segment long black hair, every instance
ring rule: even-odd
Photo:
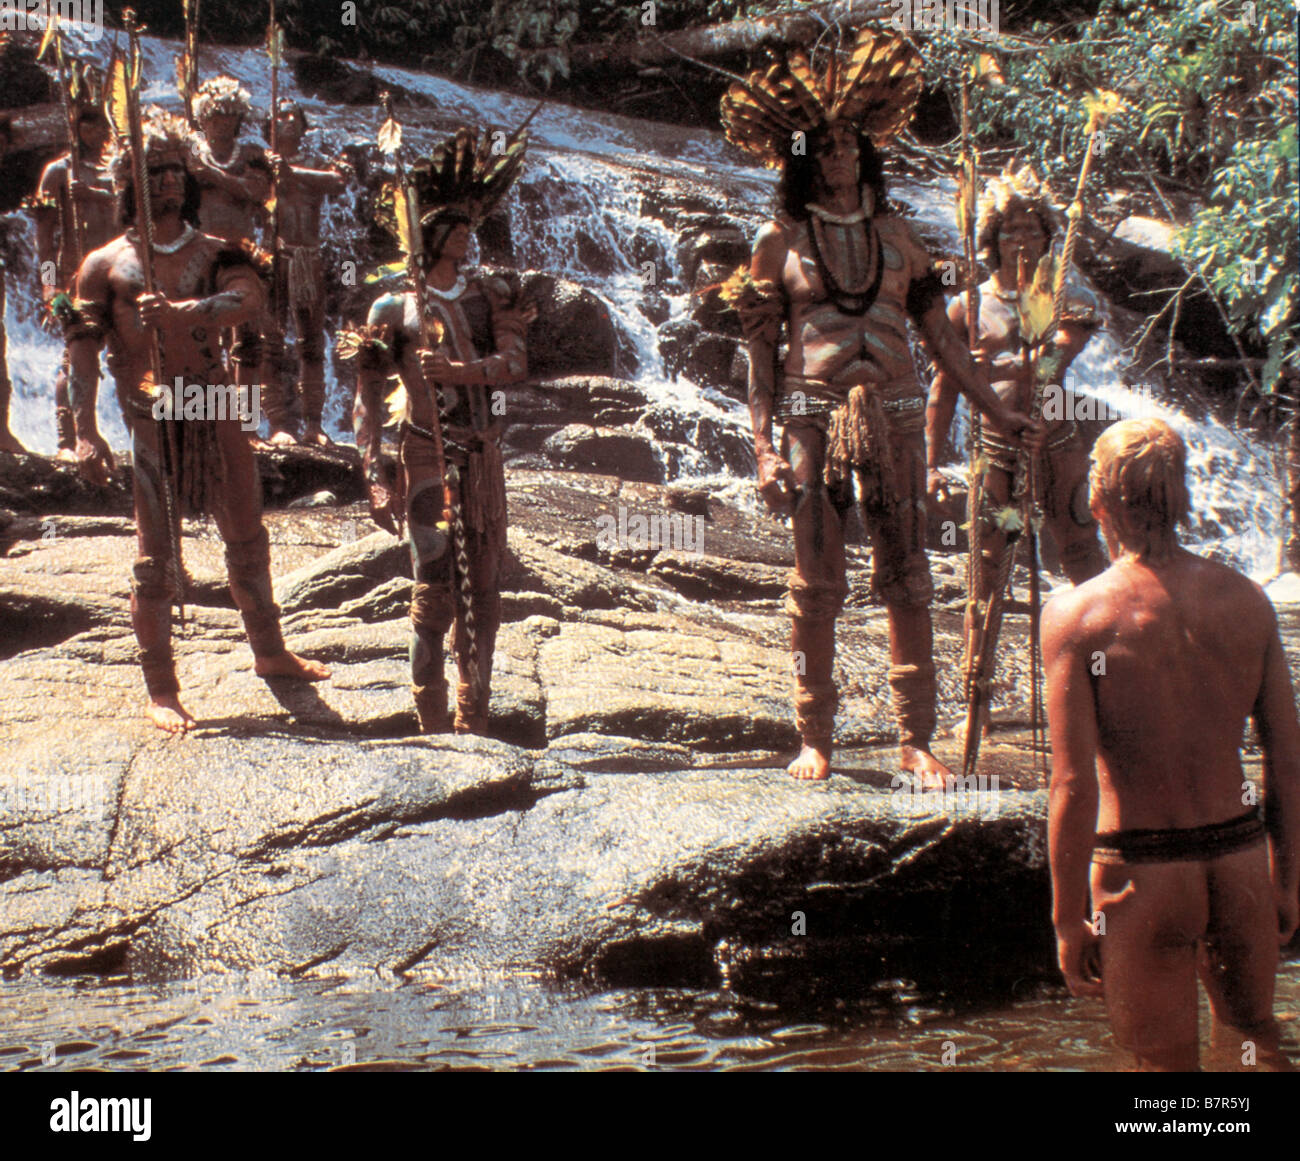
[[[779,208],[798,221],[808,217],[807,204],[816,200],[819,175],[816,156],[818,148],[826,139],[831,129],[827,126],[809,133],[804,142],[805,150],[802,154],[790,153],[785,159],[776,197]],[[858,148],[859,181],[871,189],[875,199],[874,216],[889,211],[882,157],[866,134],[859,130],[856,135]]]

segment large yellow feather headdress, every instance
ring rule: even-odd
[[[732,85],[721,101],[721,119],[727,140],[775,167],[789,154],[794,133],[810,134],[835,122],[846,122],[866,133],[874,145],[882,146],[908,125],[923,85],[922,60],[907,40],[894,34],[865,28],[858,31],[850,52],[838,47],[829,50],[824,67],[816,71],[807,51],[793,48],[781,58]]]

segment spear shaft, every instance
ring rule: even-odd
[[[157,292],[153,260],[153,242],[154,232],[150,189],[139,100],[141,61],[139,34],[133,9],[123,11],[123,23],[129,38],[126,93],[128,131],[133,159],[136,221],[144,291],[151,296]],[[176,487],[174,447],[168,419],[157,420],[163,481],[163,497],[168,530],[170,564],[174,571],[180,625],[185,626],[183,564],[181,556],[179,506]],[[149,328],[151,369],[156,388],[163,388],[161,336],[157,328]]]

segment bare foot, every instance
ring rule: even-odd
[[[56,460],[60,462],[74,464],[77,462],[75,448],[61,447],[56,454]]]
[[[953,778],[952,772],[927,750],[902,744],[899,752],[901,769],[919,779],[921,788],[925,790],[946,790],[951,784],[948,780]]]
[[[158,728],[168,733],[182,735],[196,724],[195,720],[181,704],[177,694],[154,696],[147,705],[145,712],[150,721]]]
[[[23,455],[30,454],[8,428],[0,428],[0,451]]]
[[[255,673],[260,677],[283,677],[313,682],[327,679],[330,675],[329,669],[320,663],[298,657],[287,650],[279,655],[255,659]]]
[[[804,742],[799,756],[788,765],[788,774],[797,780],[826,780],[830,773],[830,761],[832,750],[830,743]]]
[[[324,447],[333,446],[333,442],[318,423],[307,423],[301,442],[305,445]]]
[[[298,442],[290,431],[281,429],[277,429],[270,432],[268,443],[272,446],[277,447],[293,446]]]

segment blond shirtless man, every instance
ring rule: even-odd
[[[144,294],[142,240],[133,228],[86,257],[78,274],[76,307],[66,329],[70,364],[69,386],[77,438],[76,452],[82,473],[93,482],[104,484],[113,468],[112,452],[98,431],[96,415],[100,347],[106,342],[119,402],[132,437],[135,516],[139,551],[133,570],[131,613],[147,690],[146,717],[166,732],[183,733],[196,723],[181,702],[171,643],[171,608],[183,584],[172,566],[173,527],[166,497],[170,484],[163,466],[164,438],[172,449],[176,499],[181,506],[212,514],[223,539],[231,593],[242,617],[259,676],[322,680],[329,670],[286,651],[271,588],[269,538],[261,517],[261,490],[253,454],[237,413],[157,420],[150,385],[155,332],[161,340],[163,384],[223,385],[229,382],[219,343],[220,331],[255,317],[263,310],[263,286],[246,253],[194,228],[199,190],[190,169],[190,142],[184,122],[158,112],[145,125],[146,170],[153,217],[152,260],[156,292]],[[129,150],[113,158],[114,183],[120,193],[124,225],[135,220],[135,184]]]
[[[1207,990],[1214,1019],[1214,1045],[1226,1055],[1284,1069],[1272,1007],[1278,950],[1297,930],[1300,889],[1300,725],[1273,608],[1259,587],[1226,566],[1199,558],[1179,545],[1174,528],[1189,513],[1183,442],[1159,419],[1117,423],[1096,442],[1089,496],[1113,562],[1106,572],[1049,602],[1042,617],[1053,768],[1050,792],[1049,841],[1059,965],[1074,995],[1104,995],[1116,1041],[1146,1071],[1198,1069],[1197,975]],[[1264,752],[1262,818],[1241,766],[1240,749],[1246,717],[1253,717]]]

